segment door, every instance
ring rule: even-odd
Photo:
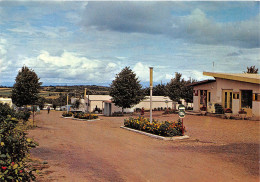
[[[207,90],[200,90],[200,100],[199,105],[200,103],[199,107],[201,108],[203,106],[207,107]]]
[[[231,110],[232,108],[232,101],[233,91],[231,90],[222,90],[222,105],[224,109],[230,108]]]
[[[240,103],[241,107],[239,107],[247,112],[247,116],[250,117],[252,116],[252,98],[253,100],[252,95],[253,95],[252,90],[241,90],[241,105]]]

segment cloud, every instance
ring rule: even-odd
[[[43,81],[54,83],[69,83],[80,84],[84,83],[86,84],[103,83],[107,84],[111,82],[114,78],[115,74],[119,72],[121,67],[120,63],[94,59],[90,59],[86,57],[76,53],[65,51],[60,55],[56,56],[52,56],[48,51],[42,50],[35,60],[35,58],[26,58],[23,62],[27,65],[32,68],[38,73],[41,78],[41,81],[45,82]]]
[[[7,51],[6,47],[7,41],[5,39],[1,38],[0,39],[0,73],[7,68],[8,65],[6,63],[6,57]]]
[[[182,39],[186,41],[200,44],[223,45],[230,45],[238,47],[244,47],[249,48],[260,47],[260,39],[259,35],[260,23],[260,16],[259,14],[253,18],[242,21],[232,22],[217,22],[213,19],[208,17],[205,12],[198,8],[193,9],[189,14],[178,16],[173,14],[177,8],[172,6],[175,4],[182,8],[182,3],[158,2],[89,2],[83,15],[81,24],[88,30],[89,27],[102,31],[108,30],[113,31],[129,33],[161,34],[172,38],[173,39]]]
[[[20,26],[18,26],[14,28],[7,29],[7,30],[16,34],[23,34],[26,36],[32,37],[33,36],[34,38],[39,37],[52,39],[53,38],[64,37],[62,38],[67,37],[71,34],[70,30],[69,32],[66,27],[54,27],[46,26],[36,27],[32,26],[28,23],[25,24]]]
[[[149,82],[150,80],[150,68],[148,67],[152,67],[146,64],[144,64],[141,62],[137,62],[133,67],[133,71],[134,71],[141,82]],[[158,65],[154,67],[153,72],[153,81],[158,83],[162,81],[167,81],[171,79],[173,77],[169,74],[164,72],[160,68],[164,67],[162,66]]]

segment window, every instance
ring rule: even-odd
[[[211,102],[211,92],[208,92],[208,102]]]
[[[234,92],[233,95],[233,99],[239,99],[239,93],[238,92]]]
[[[252,90],[242,90],[241,93],[241,107],[244,108],[252,108],[252,99],[253,93],[252,95]]]
[[[260,94],[258,93],[254,93],[253,96],[253,101],[260,101]]]

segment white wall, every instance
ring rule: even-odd
[[[222,104],[222,90],[231,90],[234,92],[240,92],[239,99],[233,99],[232,102],[232,106],[233,114],[238,114],[238,112],[241,108],[240,107],[241,94],[241,90],[252,90],[253,93],[260,93],[260,85],[251,83],[237,81],[224,79],[218,78],[216,78],[216,82],[194,86],[194,90],[203,90],[207,90],[211,92],[211,97],[212,103],[217,103]],[[252,104],[252,113],[254,117],[260,117],[260,102],[258,101],[253,101]],[[200,110],[199,106],[199,102],[200,96],[198,91],[198,96],[193,96],[193,102],[194,104],[193,109],[194,111],[198,111]]]

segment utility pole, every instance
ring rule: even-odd
[[[152,96],[153,82],[153,67],[148,68],[150,69],[150,123],[152,123]]]

